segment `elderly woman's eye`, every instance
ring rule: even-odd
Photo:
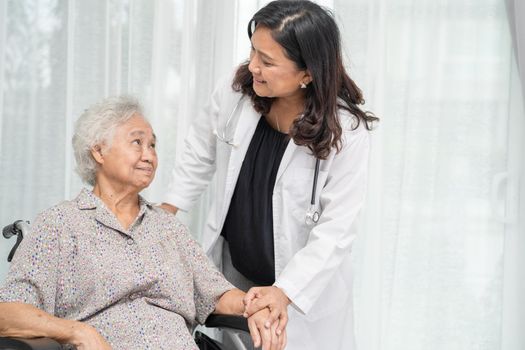
[[[156,143],[152,143],[150,146],[150,147],[155,148],[156,148]]]
[[[140,139],[135,139],[132,141],[132,145],[133,144],[141,145],[142,143]]]

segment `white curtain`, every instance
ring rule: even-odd
[[[507,245],[510,237],[517,234],[516,218],[518,214],[517,180],[520,148],[518,141],[524,136],[520,85],[515,84],[517,76],[504,0],[459,1],[455,0],[368,0],[336,1],[335,11],[342,25],[352,73],[362,85],[369,102],[367,107],[383,118],[375,134],[368,204],[364,229],[356,247],[358,275],[356,293],[357,340],[361,350],[524,349],[525,344],[506,328],[511,323],[503,321],[504,303],[516,307],[519,298],[507,302],[508,289],[516,285],[517,274],[505,279]]]
[[[514,193],[519,199],[518,209],[521,214],[510,224],[505,241],[504,274],[503,282],[504,286],[503,303],[503,329],[502,334],[504,350],[523,349],[525,342],[525,335],[523,331],[525,324],[525,256],[523,252],[525,245],[525,146],[523,134],[525,134],[525,115],[522,110],[523,100],[516,95],[508,105],[514,108],[512,128],[510,138],[513,143],[511,159],[518,158],[522,162],[515,162],[514,168],[511,174],[519,174],[511,177]],[[525,86],[525,21],[525,3],[521,0],[506,0],[510,31],[513,39],[514,52],[517,63],[517,70],[512,76],[513,91],[519,90],[519,86]],[[525,97],[525,89],[522,89],[523,97]]]
[[[518,335],[520,318],[516,317],[517,303],[524,301],[516,291],[518,284],[517,246],[511,246],[523,232],[516,223],[524,218],[517,204],[525,202],[523,186],[519,187],[519,172],[522,166],[524,129],[522,97],[504,0],[333,0],[321,2],[333,9],[342,30],[350,73],[364,91],[368,108],[382,119],[374,134],[369,194],[362,233],[355,245],[357,338],[360,350],[435,350],[440,349],[516,350],[525,348],[525,342]],[[209,94],[214,82],[247,57],[249,46],[245,27],[251,15],[267,1],[227,0],[220,1],[192,0],[0,0],[0,226],[19,218],[33,218],[36,213],[64,199],[72,198],[82,186],[75,173],[70,143],[73,123],[83,109],[104,96],[125,93],[137,95],[144,103],[159,140],[160,165],[155,182],[145,194],[150,200],[159,201],[188,125]],[[206,197],[194,211],[183,218],[198,236]],[[0,282],[8,269],[4,260],[13,242],[2,240],[0,244]]]

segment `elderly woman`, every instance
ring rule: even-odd
[[[77,121],[73,142],[78,172],[84,181],[93,186],[92,190],[83,189],[75,200],[63,202],[41,213],[32,226],[32,231],[19,247],[4,285],[0,289],[0,336],[49,337],[81,349],[197,349],[189,330],[198,323],[202,324],[210,313],[242,315],[245,310],[243,303],[244,294],[227,282],[206,257],[201,248],[191,237],[187,229],[170,214],[143,199],[138,193],[152,182],[157,167],[156,138],[139,105],[133,99],[122,97],[108,99],[88,109]],[[284,347],[286,334],[276,335],[276,325],[268,328],[264,324],[270,312],[264,308],[247,320],[256,346],[262,341],[264,349],[280,349]]]

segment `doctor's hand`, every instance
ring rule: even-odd
[[[167,203],[162,203],[158,206],[161,208],[173,214],[176,214],[178,210],[178,208],[177,207]]]
[[[284,330],[278,334],[277,332],[277,328],[279,321],[275,321],[269,328],[265,326],[265,323],[268,318],[270,313],[269,309],[265,308],[248,317],[248,325],[252,339],[256,348],[262,347],[262,350],[281,350],[285,348],[287,340],[286,330]]]
[[[276,333],[281,335],[288,321],[287,308],[291,302],[282,289],[275,286],[268,286],[266,287],[252,287],[246,294],[243,301],[245,306],[244,316],[249,317],[258,311],[268,307],[270,314],[264,324],[267,329],[271,328],[274,323],[277,323]]]

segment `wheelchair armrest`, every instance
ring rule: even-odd
[[[16,338],[0,337],[0,350],[61,350],[62,348],[61,344],[54,340],[49,338],[34,338],[30,339],[20,338]]]
[[[209,328],[227,328],[239,330],[244,331],[249,333],[248,322],[247,324],[247,319],[241,316],[221,315],[212,314],[206,319],[205,326]]]

